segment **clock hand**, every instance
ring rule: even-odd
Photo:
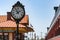
[[[15,14],[19,14],[19,11],[15,11],[18,13]]]
[[[19,14],[19,12],[22,12],[17,10],[16,11],[17,13],[15,14]]]

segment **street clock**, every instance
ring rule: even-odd
[[[25,15],[25,10],[23,5],[18,1],[15,5],[13,5],[11,12],[11,14],[13,18],[16,22],[17,27],[16,30],[16,40],[19,40],[19,36],[18,38],[19,34],[19,20],[20,22]]]
[[[12,17],[16,20],[15,21],[19,20],[20,22],[25,15],[25,10],[23,5],[18,1],[14,6],[13,4],[13,7],[11,11],[11,13]]]

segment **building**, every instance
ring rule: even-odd
[[[14,20],[11,15],[11,12],[7,12],[7,15],[0,15],[0,40],[16,40],[16,24]],[[24,40],[24,33],[31,32],[35,31],[30,27],[29,26],[29,19],[28,15],[24,15],[26,16],[19,22],[19,40]]]
[[[52,21],[49,29],[48,28],[48,32],[45,38],[45,40],[60,40],[60,6],[58,7],[54,7],[55,13],[55,15]]]

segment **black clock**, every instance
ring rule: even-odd
[[[13,7],[11,11],[11,14],[13,18],[16,22],[17,27],[16,30],[16,40],[19,40],[19,36],[18,38],[19,32],[19,20],[20,22],[25,15],[25,10],[23,5],[18,1],[14,6],[13,4]]]
[[[14,6],[13,4],[13,7],[11,11],[11,13],[12,17],[16,20],[21,20],[25,15],[25,10],[23,5],[18,1]]]

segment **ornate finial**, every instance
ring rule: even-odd
[[[17,2],[14,6],[13,4],[13,7],[17,6],[24,7],[18,0]]]

